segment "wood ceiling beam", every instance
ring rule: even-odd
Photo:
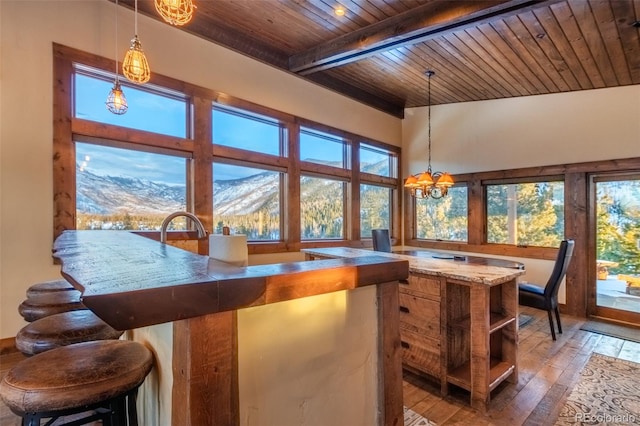
[[[393,49],[426,41],[444,34],[485,23],[495,19],[512,15],[546,4],[554,3],[561,0],[504,0],[482,1],[448,1],[434,1],[371,25],[325,42],[289,58],[289,70],[302,75],[309,75],[316,72],[344,65]]]

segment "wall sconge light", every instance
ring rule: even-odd
[[[127,52],[123,64],[123,73],[127,79],[137,84],[144,84],[150,80],[150,68],[138,37],[138,29],[137,20],[138,10],[137,6],[138,2],[135,0],[135,13],[134,17],[135,21],[135,32],[134,37],[131,41],[130,49]]]
[[[181,26],[187,23],[191,20],[193,13],[195,7],[192,0],[155,0],[155,7],[157,11],[162,17],[164,20],[172,25]]]

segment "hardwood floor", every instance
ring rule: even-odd
[[[468,407],[468,393],[460,390],[445,398],[439,396],[439,387],[433,382],[405,372],[404,381],[404,403],[407,407],[440,425],[494,425],[501,426],[528,425],[552,425],[584,366],[593,351],[633,361],[640,362],[640,344],[581,330],[584,320],[562,315],[564,333],[554,343],[550,336],[546,313],[521,306],[521,312],[532,316],[533,320],[520,330],[519,363],[519,380],[517,384],[503,383],[492,394],[492,400],[486,413],[481,413]],[[18,353],[0,355],[0,377],[24,357]],[[18,426],[21,422],[4,404],[0,403],[0,426]]]
[[[404,379],[404,402],[406,406],[439,425],[494,425],[501,426],[528,425],[553,425],[559,413],[592,352],[596,352],[633,361],[640,362],[640,344],[579,329],[585,320],[565,315],[562,316],[563,332],[555,343],[551,338],[546,312],[520,306],[520,312],[532,316],[533,320],[519,330],[519,379],[517,384],[503,383],[492,394],[492,399],[486,413],[481,413],[468,407],[468,393],[462,390],[444,398],[439,395],[439,385],[406,372]]]

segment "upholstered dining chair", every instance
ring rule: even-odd
[[[575,243],[574,240],[565,240],[561,242],[552,273],[548,281],[544,287],[533,283],[523,282],[519,283],[519,304],[525,306],[547,311],[552,338],[555,342],[556,336],[552,316],[554,310],[559,333],[561,334],[562,330],[558,306],[557,295],[561,282],[565,276],[572,257]]]
[[[374,251],[387,252],[391,252],[391,241],[388,229],[372,229],[372,233],[373,249]]]

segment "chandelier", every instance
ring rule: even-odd
[[[119,82],[118,69],[118,49],[117,44],[118,22],[117,18],[118,14],[118,0],[115,1],[116,8],[115,27],[116,27],[115,34],[116,32],[115,45],[116,56],[115,65],[115,78],[114,85],[108,95],[106,105],[107,109],[114,114],[119,115],[126,113],[128,106],[126,98]]]
[[[404,187],[409,189],[412,196],[418,198],[426,198],[430,197],[436,199],[442,198],[448,194],[449,187],[453,186],[454,182],[451,176],[446,172],[432,172],[431,163],[431,77],[436,73],[430,70],[425,73],[428,77],[428,167],[426,171],[415,175],[411,175],[405,179]]]
[[[195,7],[192,0],[155,0],[155,8],[165,21],[173,25],[180,26],[186,24],[191,20],[193,13]]]

